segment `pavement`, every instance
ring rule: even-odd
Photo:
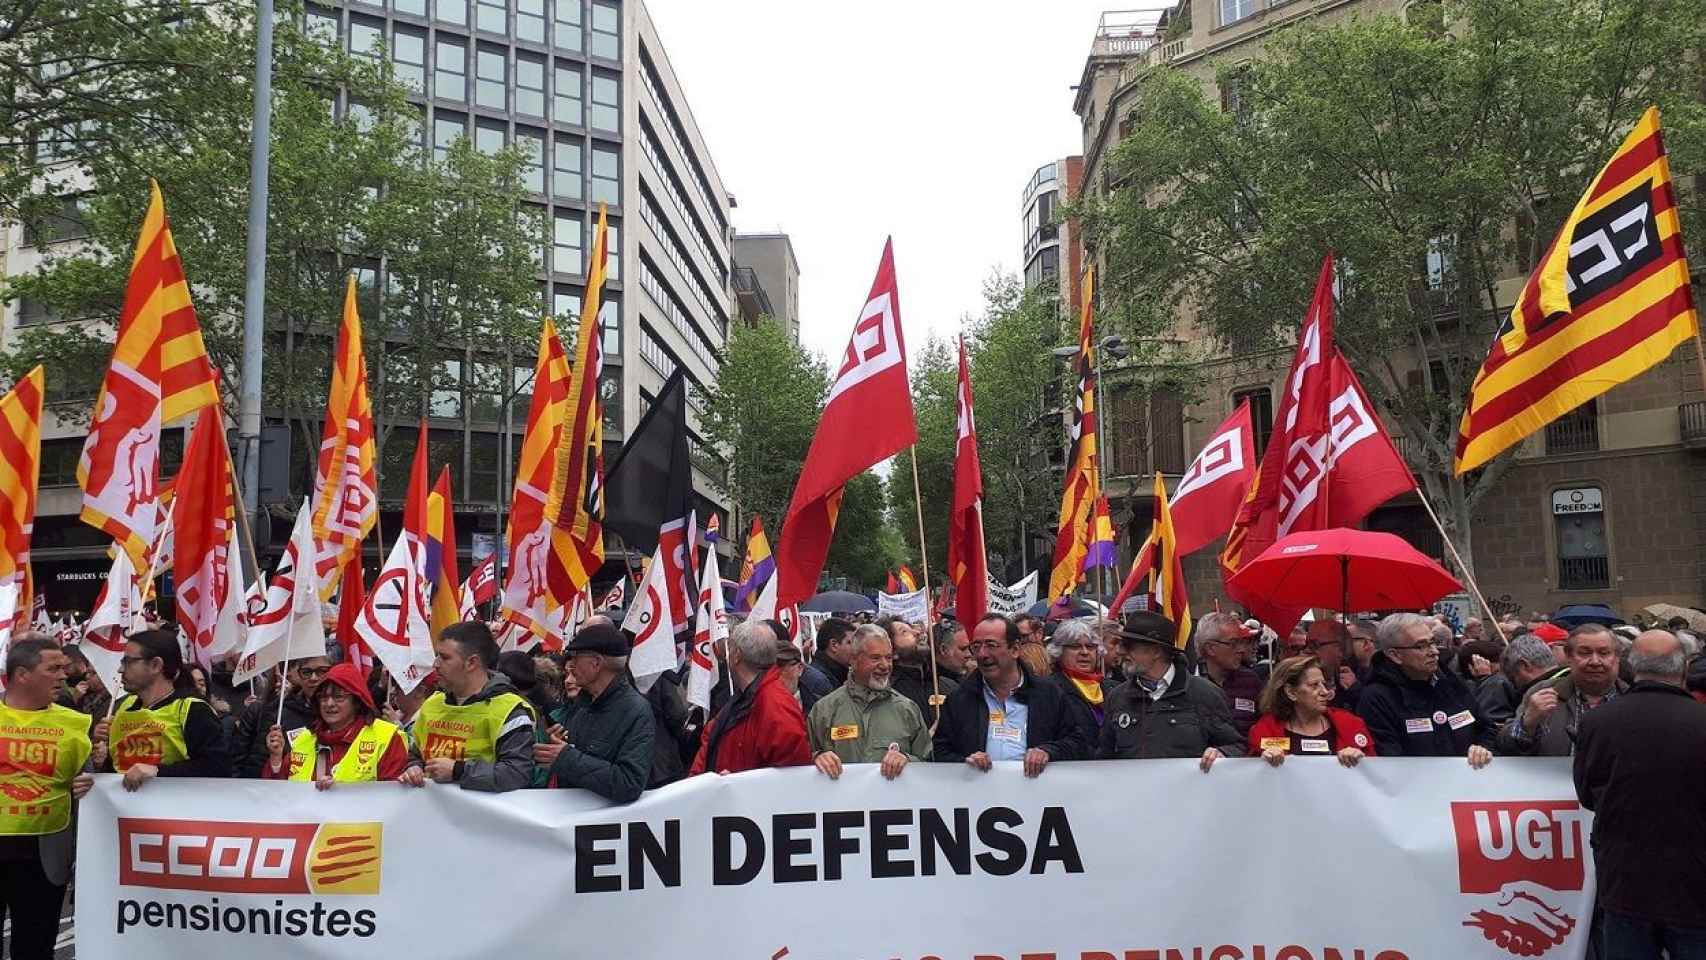
[[[73,908],[72,897],[68,894],[60,922],[60,932],[56,943],[55,960],[72,960],[75,956],[75,937],[73,925]],[[4,922],[3,933],[7,948],[0,955],[7,960],[11,957],[9,948],[10,942],[11,922],[9,918]]]

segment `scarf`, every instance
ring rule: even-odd
[[[758,688],[766,675],[761,673],[739,691],[725,706],[714,723],[714,728],[710,731],[705,748],[706,760],[704,767],[706,772],[718,772],[717,758],[720,747],[728,733],[748,718],[754,706]]]
[[[1083,671],[1062,665],[1059,669],[1061,673],[1070,680],[1084,700],[1095,707],[1103,704],[1103,691],[1102,687],[1103,675],[1100,671]]]

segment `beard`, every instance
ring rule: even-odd
[[[880,691],[889,689],[893,675],[873,675],[866,680],[866,685],[869,689]]]

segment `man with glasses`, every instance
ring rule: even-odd
[[[174,631],[148,630],[129,635],[121,662],[121,682],[127,694],[116,703],[112,717],[95,725],[92,758],[95,768],[123,774],[124,789],[134,791],[156,776],[199,777],[230,777],[230,764],[223,731],[211,707],[188,691],[188,679],[184,673],[181,650]]]
[[[279,691],[275,690],[266,698],[246,706],[238,717],[230,749],[235,777],[259,780],[270,757],[266,744],[267,734],[275,723],[287,730],[301,729],[310,726],[318,715],[312,703],[314,696],[331,667],[330,658],[323,656],[290,661],[285,677],[289,687],[283,692],[282,719],[280,714]]]
[[[1259,716],[1258,705],[1264,683],[1256,671],[1243,665],[1246,655],[1254,646],[1254,639],[1236,617],[1230,614],[1215,612],[1203,616],[1196,624],[1196,638],[1201,658],[1199,674],[1219,688],[1231,712],[1232,722],[1241,737],[1246,737]]]
[[[1494,729],[1479,716],[1472,691],[1463,680],[1442,669],[1431,618],[1401,612],[1382,619],[1377,630],[1377,647],[1370,679],[1360,697],[1357,712],[1373,734],[1380,756],[1466,756],[1470,765],[1478,770],[1490,763]]]
[[[1341,667],[1345,662],[1348,639],[1345,625],[1335,620],[1321,620],[1310,624],[1307,633],[1308,640],[1304,655],[1314,656],[1321,661],[1323,674],[1334,694],[1333,706],[1354,712],[1361,692],[1360,688],[1354,682],[1347,687],[1343,682]]]
[[[1020,659],[1020,626],[1004,615],[989,613],[972,628],[970,650],[977,667],[947,699],[933,741],[933,759],[938,762],[961,762],[987,773],[995,762],[1021,762],[1026,777],[1036,777],[1052,761],[1087,759],[1092,743],[1078,713],[1056,686],[1041,681]]]

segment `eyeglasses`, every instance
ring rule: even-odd
[[[985,649],[995,649],[1007,646],[1006,641],[994,640],[987,640],[983,641],[973,641],[968,644],[968,649],[973,652]]]
[[[303,666],[297,668],[300,675],[305,678],[309,678],[313,679],[322,678],[329,673],[330,667],[311,667]]]
[[[1418,642],[1416,644],[1396,646],[1389,648],[1395,650],[1417,651],[1436,648],[1440,645],[1432,640]]]
[[[144,662],[155,658],[146,656],[137,656],[121,655],[120,661],[121,669],[133,663]]]

